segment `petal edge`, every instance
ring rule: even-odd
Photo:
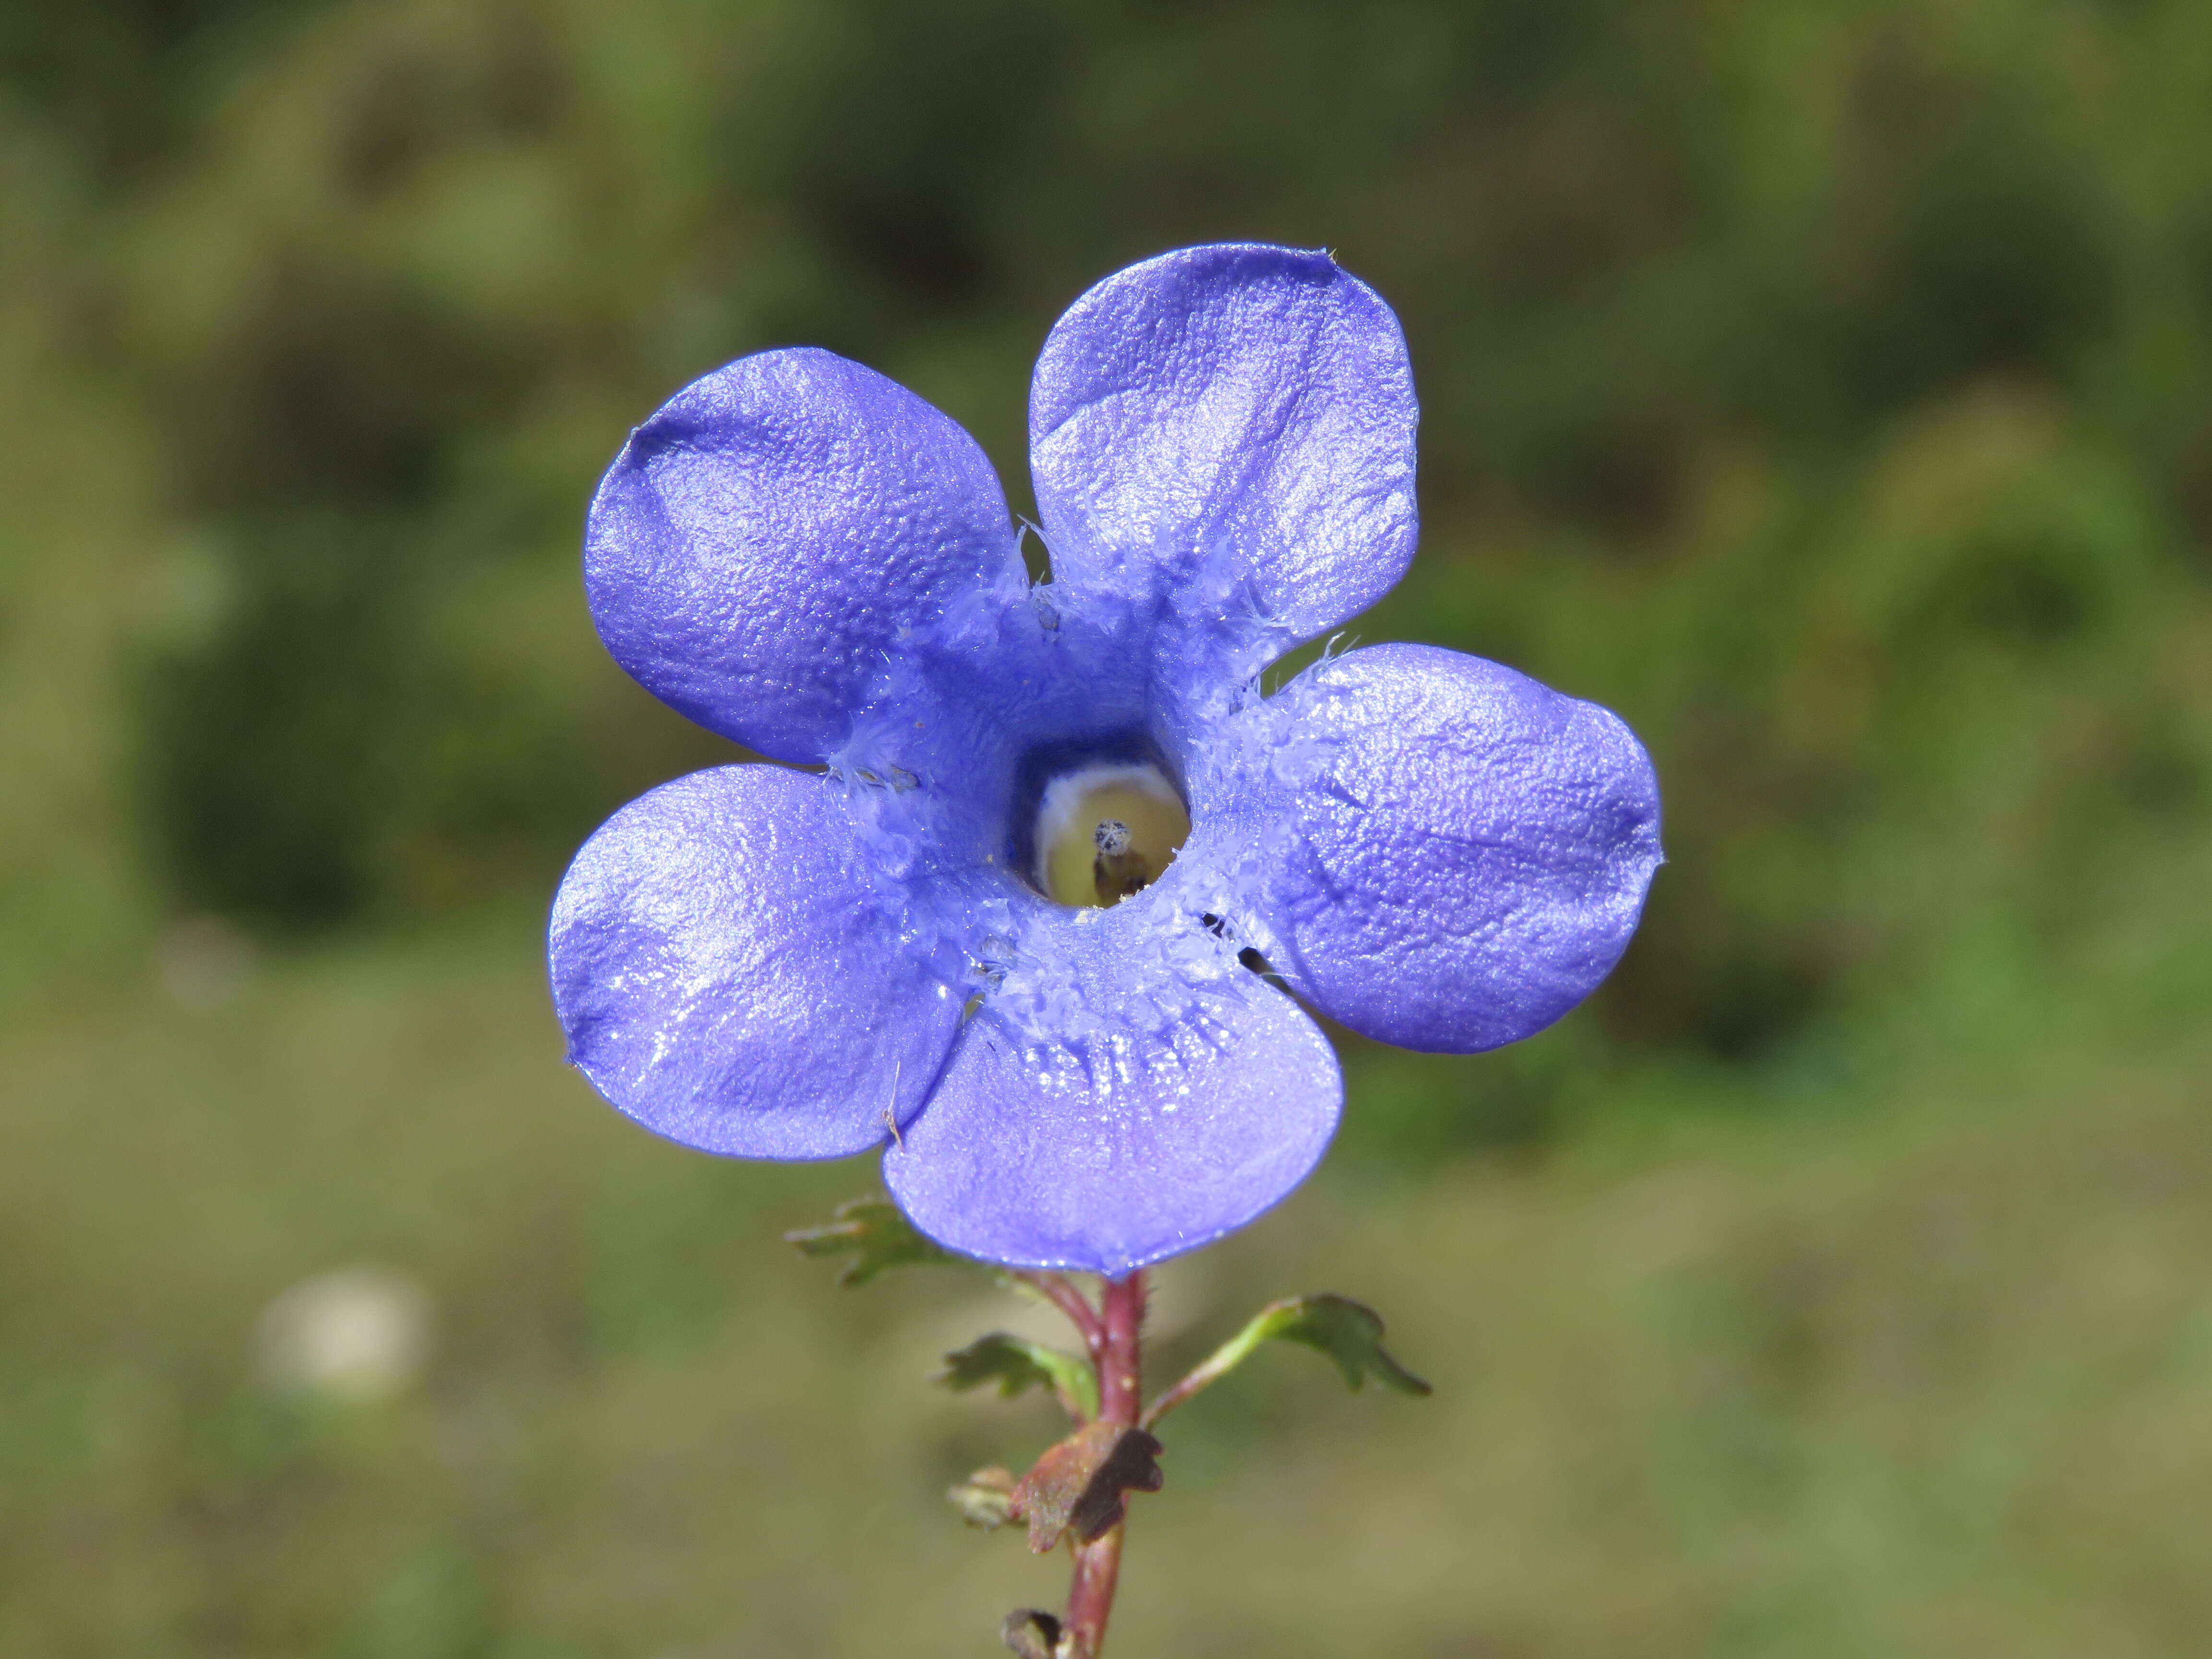
[[[941,1065],[960,1018],[959,999],[896,948],[892,901],[873,881],[839,813],[836,791],[824,780],[770,766],[745,764],[696,773],[663,786],[623,807],[585,844],[563,878],[549,926],[549,959],[556,1012],[570,1040],[570,1058],[612,1105],[658,1133],[702,1150],[733,1156],[802,1159],[847,1156],[875,1146],[920,1106]]]
[[[884,1160],[888,1188],[915,1225],[952,1250],[1012,1266],[1099,1272],[1115,1277],[1202,1245],[1251,1221],[1294,1189],[1319,1160],[1334,1133],[1343,1098],[1340,1072],[1326,1036],[1288,997],[1240,969],[1197,995],[1195,1011],[1159,1026],[1115,1004],[1103,964],[1086,1000],[1103,1018],[1083,1037],[1035,1044],[988,1009],[965,1028],[933,1099]]]
[[[1030,404],[1031,466],[1056,579],[1175,605],[1186,589],[1209,605],[1227,580],[1285,639],[1310,637],[1365,609],[1395,585],[1411,559],[1418,529],[1413,490],[1416,404],[1402,331],[1387,303],[1327,254],[1261,244],[1224,244],[1175,250],[1117,272],[1082,295],[1054,327],[1037,362]]]
[[[1657,784],[1644,748],[1618,717],[1492,662],[1437,647],[1398,643],[1363,648],[1317,665],[1285,692],[1296,701],[1295,733],[1312,744],[1309,763],[1279,790],[1267,815],[1275,847],[1260,918],[1271,963],[1324,1013],[1376,1040],[1434,1052],[1477,1052],[1521,1039],[1557,1020],[1603,980],[1626,947],[1661,856]]]
[[[948,599],[1018,567],[1010,516],[991,464],[958,423],[894,381],[827,351],[809,348],[765,352],[736,361],[682,389],[632,434],[600,484],[586,521],[585,574],[593,617],[608,650],[647,689],[693,720],[777,759],[819,763],[844,739],[849,720],[899,631],[933,618]]]

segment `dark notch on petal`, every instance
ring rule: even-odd
[[[1282,976],[1256,947],[1246,945],[1238,951],[1238,960],[1243,967],[1279,986],[1285,984]],[[1204,913],[1200,918],[1201,926],[1219,939],[1230,937],[1226,919],[1212,913]]]

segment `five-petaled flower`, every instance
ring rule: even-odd
[[[726,1155],[814,1159],[884,1146],[888,1188],[917,1226],[952,1249],[1012,1265],[1125,1273],[1239,1227],[1284,1196],[1315,1165],[1338,1121],[1342,1080],[1328,1041],[1292,996],[1370,1038],[1431,1051],[1484,1050],[1537,1031],[1586,995],[1625,949],[1659,857],[1656,787],[1645,753],[1620,720],[1491,662],[1432,647],[1386,643],[1328,656],[1267,696],[1261,671],[1379,599],[1413,556],[1415,402],[1402,336],[1390,309],[1325,253],[1234,244],[1176,251],[1117,273],[1085,295],[1051,331],[1036,369],[1030,416],[1033,476],[1052,580],[1032,586],[1000,486],[981,449],[952,420],[889,380],[822,349],[778,349],[741,359],[687,386],[634,433],[599,489],[586,528],[586,585],[599,632],[623,666],[671,706],[777,762],[694,773],[633,801],[592,836],[565,877],[550,921],[551,981],[574,1061],[619,1109],[675,1140]]]

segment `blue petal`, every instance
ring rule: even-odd
[[[1644,750],[1618,717],[1492,662],[1436,647],[1395,643],[1359,650],[1318,665],[1291,687],[1293,763],[1276,768],[1271,831],[1276,848],[1258,920],[1271,964],[1323,1012],[1370,1037],[1420,1050],[1471,1053],[1516,1041],[1557,1020],[1606,976],[1627,945],[1660,855],[1657,783]]]
[[[934,617],[948,599],[1020,566],[1002,493],[987,458],[958,424],[893,381],[824,350],[771,351],[737,361],[683,389],[633,434],[605,478],[589,512],[585,573],[593,615],[610,652],[655,695],[699,722],[780,760],[818,762],[836,749],[896,635]]]
[[[1112,929],[1097,928],[1077,982],[1040,1031],[987,1009],[967,1026],[933,1098],[884,1162],[889,1189],[915,1225],[953,1250],[1012,1266],[1096,1271],[1114,1276],[1200,1246],[1249,1221],[1295,1188],[1322,1155],[1340,1115],[1342,1079],[1327,1039],[1292,1001],[1254,975],[1237,969],[1193,990],[1172,1018],[1120,978]]]
[[[807,1158],[849,1155],[876,1145],[919,1107],[943,1061],[958,1024],[961,1000],[896,944],[898,901],[872,878],[852,837],[836,789],[823,779],[769,766],[732,766],[691,774],[633,801],[599,829],[575,858],[556,898],[549,938],[554,1000],[576,1065],[616,1107],[656,1132],[704,1151],[750,1157]]]
[[[1083,295],[1054,328],[1036,366],[1030,406],[1031,466],[1056,580],[1182,607],[1218,606],[1224,573],[1242,590],[1237,597],[1290,639],[1312,636],[1367,608],[1399,580],[1413,554],[1418,528],[1413,491],[1416,404],[1401,330],[1386,303],[1327,255],[1260,245],[1220,245],[1172,252],[1117,273]]]

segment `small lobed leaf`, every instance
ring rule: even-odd
[[[873,1197],[842,1203],[828,1224],[786,1232],[785,1240],[811,1257],[849,1257],[838,1279],[841,1286],[858,1286],[893,1268],[911,1265],[981,1266],[947,1251],[917,1231],[897,1207],[887,1199]]]
[[[1382,1346],[1383,1321],[1370,1309],[1346,1297],[1323,1294],[1279,1301],[1264,1307],[1241,1331],[1176,1384],[1154,1400],[1143,1416],[1144,1426],[1150,1427],[1169,1412],[1241,1365],[1265,1340],[1293,1340],[1322,1352],[1334,1360],[1352,1389],[1358,1390],[1370,1374],[1377,1376],[1388,1386],[1411,1395],[1427,1395],[1431,1386],[1404,1367]]]
[[[1086,1544],[1103,1535],[1123,1518],[1127,1491],[1158,1492],[1164,1481],[1157,1461],[1162,1444],[1146,1431],[1114,1423],[1092,1422],[1048,1449],[1015,1486],[1010,1515],[1028,1523],[1030,1549],[1040,1553],[1051,1550],[1067,1531]]]
[[[1095,1371],[1087,1359],[1003,1332],[994,1332],[945,1357],[945,1367],[933,1380],[949,1389],[963,1392],[995,1381],[1001,1398],[1014,1398],[1035,1385],[1050,1389],[1067,1406],[1086,1418],[1097,1415],[1098,1394]]]
[[[946,1495],[969,1525],[991,1531],[1007,1523],[1010,1518],[1016,1481],[1011,1472],[1000,1466],[989,1466],[973,1474],[964,1481],[948,1489]]]
[[[1002,1622],[1001,1635],[1003,1644],[1023,1659],[1055,1659],[1061,1652],[1062,1627],[1059,1620],[1051,1613],[1039,1609],[1017,1608]]]
[[[1327,1293],[1285,1300],[1262,1310],[1252,1326],[1258,1340],[1272,1339],[1300,1343],[1322,1352],[1334,1361],[1350,1388],[1357,1391],[1369,1375],[1401,1393],[1425,1396],[1432,1393],[1431,1385],[1401,1364],[1381,1344],[1385,1330],[1383,1320],[1370,1307],[1347,1297]]]

